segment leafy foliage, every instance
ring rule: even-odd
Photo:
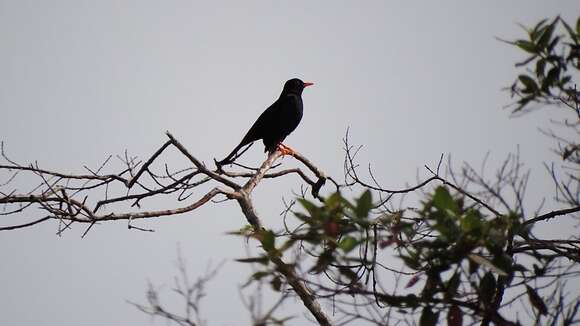
[[[340,324],[363,321],[380,325],[398,324],[427,326],[443,324],[444,320],[451,326],[479,324],[511,325],[530,324],[572,325],[578,323],[579,297],[565,288],[569,280],[577,282],[580,272],[580,240],[577,235],[555,239],[541,239],[535,232],[537,224],[559,216],[572,216],[580,211],[580,186],[576,168],[563,179],[550,169],[556,188],[555,204],[565,204],[563,209],[531,215],[524,210],[524,199],[529,173],[519,173],[522,166],[518,155],[509,155],[491,181],[466,164],[458,174],[449,167],[446,172],[450,177],[441,177],[439,165],[435,171],[427,167],[432,177],[406,189],[389,190],[380,186],[371,171],[372,184],[366,182],[357,174],[353,151],[345,139],[345,185],[335,183],[337,191],[324,197],[315,194],[313,199],[297,198],[298,207],[290,205],[286,213],[293,221],[282,230],[272,230],[250,226],[229,233],[257,240],[260,254],[236,260],[251,265],[255,270],[244,286],[265,284],[283,297],[297,289],[295,277],[288,277],[287,267],[301,271],[299,282],[304,282],[313,293],[306,296],[328,301],[344,317]],[[559,17],[543,20],[531,28],[526,28],[527,38],[509,42],[529,57],[515,66],[523,70],[510,88],[517,101],[513,112],[522,112],[533,104],[560,105],[572,110],[579,123],[562,125],[577,129],[580,124],[579,94],[573,79],[580,69],[580,18],[574,28]],[[580,164],[580,146],[572,139],[560,151],[563,161]],[[418,193],[420,200],[416,207],[393,208],[393,197]],[[264,320],[282,325],[287,319],[277,319],[271,315],[276,305],[259,324],[265,324]],[[522,305],[528,316],[512,313],[515,303]],[[357,187],[363,190],[352,197],[344,193]]]
[[[437,325],[447,321],[448,325],[480,324],[515,325],[522,322],[517,315],[506,316],[507,308],[517,300],[533,310],[536,324],[574,324],[580,301],[565,294],[564,285],[567,279],[576,279],[579,274],[578,238],[543,241],[533,233],[536,222],[551,218],[553,212],[531,218],[523,210],[523,199],[529,174],[520,172],[519,156],[509,156],[496,175],[496,181],[489,181],[468,166],[460,171],[465,183],[454,183],[428,168],[433,177],[415,187],[394,191],[381,188],[372,174],[374,185],[367,184],[359,177],[350,148],[345,141],[346,152],[345,169],[352,185],[361,186],[362,192],[353,198],[346,196],[342,188],[319,201],[298,197],[299,208],[291,210],[298,226],[283,231],[261,230],[242,235],[259,239],[265,254],[239,261],[252,263],[259,268],[247,282],[269,282],[274,291],[284,291],[285,283],[280,271],[267,262],[272,257],[292,257],[291,265],[304,270],[303,277],[316,294],[324,298],[340,298],[342,313],[356,321],[361,317],[357,307],[363,306],[387,317],[373,320],[378,324],[389,324],[401,321],[406,324]],[[573,109],[580,121],[579,94],[572,78],[580,68],[580,18],[574,29],[560,17],[543,21],[532,28],[526,28],[527,38],[508,42],[527,54],[528,58],[515,66],[525,69],[517,77],[511,88],[512,94],[518,98],[514,112],[521,112],[534,103],[563,105]],[[557,202],[568,204],[572,213],[580,210],[577,197],[571,189],[578,180],[571,176],[570,182],[561,185],[553,172],[560,196]],[[419,208],[408,207],[393,209],[387,206],[395,195],[418,191],[422,191]],[[578,156],[574,149],[563,153],[563,159],[573,162]],[[353,313],[344,311],[345,297],[352,298]],[[381,278],[394,276],[396,280],[394,287],[381,283]],[[549,291],[560,294],[558,300],[546,296]],[[443,184],[431,187],[429,182],[438,182]],[[509,189],[514,196],[504,196]],[[448,170],[456,182],[454,171]]]
[[[527,38],[508,42],[523,50],[529,57],[515,66],[519,67],[529,67],[521,73],[511,87],[512,94],[518,98],[514,112],[522,110],[535,102],[553,103],[561,98],[573,100],[578,98],[579,93],[572,79],[574,72],[580,70],[580,17],[574,28],[558,16],[550,21],[544,19],[531,28],[524,28],[527,34]],[[563,28],[564,35],[557,33]]]
[[[261,258],[265,260],[273,252],[280,256],[287,252],[303,251],[311,258],[308,272],[317,275],[325,275],[339,288],[346,288],[350,294],[373,295],[377,302],[400,308],[399,312],[412,315],[419,311],[419,325],[437,325],[445,315],[449,325],[462,325],[466,309],[470,316],[510,323],[497,313],[497,306],[502,302],[502,292],[509,288],[526,295],[534,308],[541,314],[545,315],[548,308],[538,289],[527,284],[533,280],[542,278],[554,263],[554,256],[544,254],[534,249],[521,252],[529,257],[523,262],[514,252],[514,237],[530,238],[530,228],[523,227],[524,217],[513,211],[500,215],[484,213],[485,208],[475,203],[462,192],[452,191],[447,186],[437,186],[427,193],[420,209],[386,213],[377,208],[371,191],[367,189],[359,196],[351,201],[338,192],[333,193],[320,203],[302,198],[298,199],[301,209],[293,213],[302,224],[290,233],[278,233],[275,237],[284,239],[279,248],[263,244],[266,238],[268,243],[276,243],[269,238],[275,234],[271,231],[259,231],[257,237],[268,252]],[[404,288],[412,293],[389,294],[372,287],[367,291],[369,282],[377,277],[377,264],[383,264],[381,251],[392,250],[400,257],[402,266],[412,276]],[[250,282],[269,277],[273,289],[280,292],[283,287],[277,270],[267,268],[252,275]],[[513,283],[515,278],[529,281]],[[306,266],[297,259],[293,264]],[[327,284],[320,289],[331,291]],[[415,288],[417,282],[423,286]]]

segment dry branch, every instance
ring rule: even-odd
[[[236,200],[249,223],[256,232],[263,228],[259,218],[254,209],[250,194],[263,178],[277,178],[292,174],[297,175],[306,183],[311,186],[313,197],[320,199],[319,191],[326,180],[325,174],[306,158],[298,153],[293,156],[315,176],[310,178],[300,167],[270,172],[276,160],[283,155],[278,151],[270,153],[259,169],[250,173],[241,173],[219,169],[211,170],[191,153],[171,134],[167,132],[168,140],[163,144],[141,165],[133,163],[136,159],[130,159],[126,152],[122,160],[125,166],[118,174],[99,174],[109,159],[97,170],[93,171],[86,167],[92,174],[69,174],[42,169],[37,164],[25,165],[19,164],[7,157],[2,146],[2,157],[8,163],[0,166],[0,172],[6,172],[11,176],[0,187],[0,208],[4,208],[6,216],[21,217],[26,213],[32,212],[33,207],[40,208],[44,213],[42,218],[29,222],[0,227],[0,230],[14,230],[33,226],[51,220],[60,221],[59,233],[69,228],[72,222],[91,224],[85,234],[98,222],[117,220],[132,220],[146,218],[155,218],[181,214],[192,211],[204,205],[217,195],[223,195],[228,200]],[[315,295],[307,288],[292,266],[285,263],[277,255],[269,255],[271,262],[274,263],[306,307],[321,325],[331,325],[330,320],[322,310]],[[139,210],[142,201],[157,199],[162,196],[179,194],[178,200],[186,200],[196,188],[212,181],[218,184],[198,199],[182,207],[143,211]],[[168,148],[174,148],[184,156],[193,166],[172,171],[166,166],[163,172],[154,171],[154,167]],[[20,192],[15,188],[4,190],[17,182],[19,174],[28,173],[39,178],[37,185],[31,186],[31,190],[24,193]],[[244,185],[239,184],[233,179],[246,178]],[[90,203],[94,203],[94,209],[90,208]],[[136,227],[131,227],[138,230],[146,230]],[[126,211],[128,205],[132,210]],[[111,193],[121,193],[116,196]]]

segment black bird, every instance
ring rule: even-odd
[[[262,113],[243,138],[238,146],[224,159],[216,163],[218,167],[231,163],[246,151],[249,147],[238,153],[241,148],[257,140],[262,139],[265,146],[265,152],[272,152],[278,149],[284,154],[291,154],[292,150],[288,147],[282,144],[284,140],[291,132],[295,130],[302,118],[303,114],[303,102],[301,96],[304,88],[313,85],[313,83],[305,82],[299,79],[296,78],[288,80],[285,84],[280,97],[269,107]]]

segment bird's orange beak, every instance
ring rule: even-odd
[[[308,82],[304,82],[304,86],[306,89],[306,87],[314,85],[314,83]]]

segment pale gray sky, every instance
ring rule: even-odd
[[[12,157],[22,162],[38,161],[42,167],[67,171],[81,171],[83,165],[96,167],[110,154],[121,154],[125,149],[144,158],[165,141],[164,130],[169,130],[199,158],[207,162],[228,154],[258,115],[277,98],[284,81],[295,76],[316,84],[304,92],[305,111],[302,123],[286,141],[333,176],[341,177],[343,154],[340,141],[349,125],[353,142],[366,145],[360,161],[373,163],[385,185],[393,188],[415,180],[417,169],[436,162],[441,153],[450,153],[456,161],[480,162],[486,151],[492,151],[492,162],[497,162],[518,145],[534,176],[533,186],[547,186],[540,163],[554,159],[548,149],[553,143],[537,132],[537,127],[548,122],[544,112],[512,120],[502,108],[510,99],[501,89],[515,77],[513,63],[523,57],[516,50],[495,40],[494,36],[513,38],[522,34],[516,23],[530,24],[558,14],[570,19],[580,12],[578,1],[452,1],[422,2],[368,1],[287,1],[46,1],[0,0],[0,136]],[[245,224],[234,202],[208,206],[183,216],[139,222],[141,226],[155,229],[154,234],[127,230],[125,222],[103,224],[95,227],[83,241],[79,238],[85,228],[78,227],[58,238],[54,223],[0,235],[0,325],[146,325],[155,323],[124,301],[144,301],[147,280],[170,287],[175,273],[176,245],[180,243],[192,276],[203,273],[207,262],[244,257],[243,240],[223,234]],[[246,268],[230,261],[211,285],[203,310],[211,325],[237,325],[249,319],[239,302],[237,286],[247,278]],[[300,184],[293,178],[261,184],[254,195],[256,207],[268,226],[280,226],[281,197],[290,198]],[[264,157],[260,146],[253,147],[242,161],[255,165]]]

